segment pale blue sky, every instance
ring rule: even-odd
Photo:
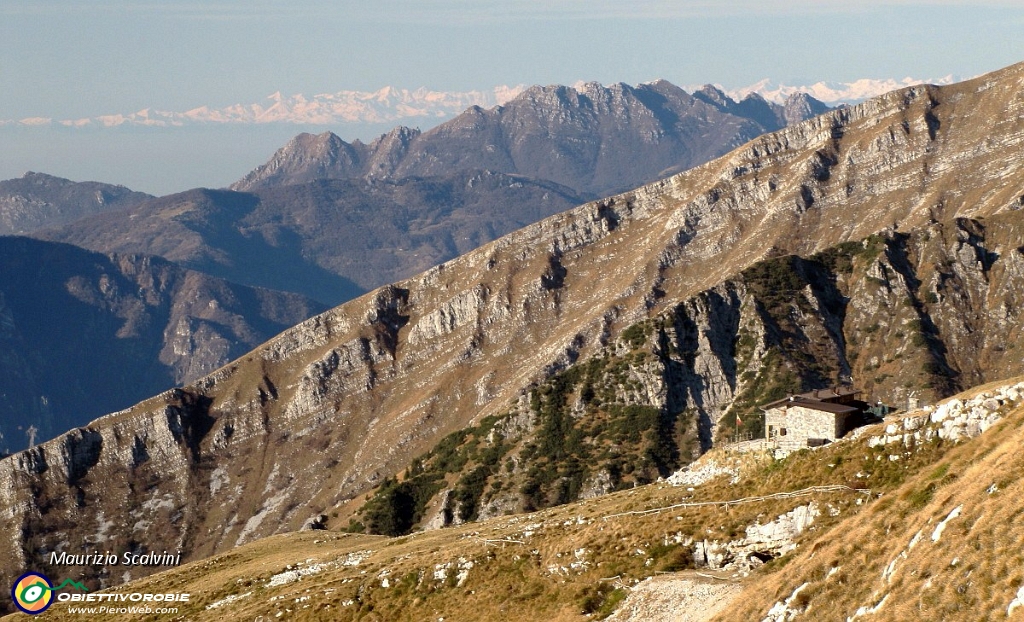
[[[385,85],[442,90],[488,89],[499,84],[571,83],[581,80],[636,83],[662,77],[679,84],[714,82],[737,88],[765,77],[784,82],[846,81],[862,78],[937,78],[950,74],[968,77],[1023,60],[1024,1],[934,1],[914,2],[777,0],[689,1],[550,0],[546,2],[439,0],[345,1],[134,0],[3,0],[0,6],[0,120],[33,117],[75,118],[131,112],[147,107],[168,110],[258,102],[273,92],[313,94],[343,90],[375,90]],[[86,140],[75,136],[78,151],[62,145],[58,132],[40,132],[41,145],[0,128],[0,141],[8,142],[8,153],[0,157],[0,179],[31,169],[80,178],[110,171],[101,179],[159,193],[199,185],[225,185],[271,155],[270,135],[263,144],[256,135],[245,137],[256,151],[247,157],[221,155],[213,138],[195,138],[200,154],[180,168],[181,174],[148,178],[137,156],[119,163],[115,144],[89,168],[80,161]],[[159,150],[173,147],[153,138],[154,166],[165,161]],[[196,172],[205,154],[212,161]]]

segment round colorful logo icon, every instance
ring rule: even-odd
[[[17,580],[12,588],[11,593],[14,604],[23,612],[30,614],[38,614],[43,612],[53,603],[53,585],[45,575],[34,572],[28,572]]]

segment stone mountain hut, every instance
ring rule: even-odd
[[[861,417],[865,404],[857,399],[859,392],[849,387],[833,387],[790,396],[764,406],[766,438],[769,444],[784,452],[791,452],[802,448],[820,446],[836,440],[861,423]]]

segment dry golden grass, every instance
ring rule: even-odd
[[[845,520],[839,529],[817,535],[779,573],[758,578],[732,606],[715,620],[760,620],[775,602],[787,599],[799,585],[808,584],[799,594],[796,604],[806,607],[806,620],[845,620],[863,607],[870,608],[887,599],[869,618],[873,620],[982,620],[1003,618],[1018,589],[1024,582],[1024,468],[1024,408],[1017,408],[995,427],[977,439],[954,448],[929,468],[922,468],[900,486],[871,505],[870,509]],[[960,506],[960,515],[950,519],[937,539],[932,539],[938,525]],[[976,394],[995,384],[971,390],[967,395]]]
[[[793,604],[808,608],[807,620],[842,619],[889,596],[874,618],[882,620],[935,619],[982,619],[1001,615],[1024,579],[1024,487],[1019,478],[1024,462],[1017,449],[1024,440],[1024,409],[1019,409],[985,435],[967,443],[928,443],[898,461],[887,460],[893,448],[868,449],[864,438],[794,454],[783,461],[716,450],[704,458],[739,469],[738,482],[724,475],[694,489],[656,484],[527,515],[505,517],[393,539],[333,532],[303,532],[265,538],[227,553],[129,583],[114,592],[189,592],[193,599],[175,615],[121,616],[117,619],[156,620],[356,620],[397,622],[431,620],[582,620],[584,605],[603,614],[601,597],[614,598],[641,579],[679,565],[689,550],[674,543],[676,537],[725,541],[742,536],[747,525],[768,521],[811,500],[838,513],[824,512],[801,538],[798,551],[771,562],[748,579],[748,587],[719,620],[760,620],[775,602],[787,598],[800,584],[809,583]],[[851,491],[739,504],[683,507],[640,515],[623,513],[663,508],[685,501],[724,501],[826,484],[842,484],[871,488],[873,501],[857,503],[867,496]],[[920,530],[923,535],[886,584],[881,574]],[[271,576],[321,565],[321,570],[293,582],[271,585]],[[938,543],[930,539],[936,524],[962,503],[962,516],[950,521]],[[83,619],[56,603],[46,615],[53,620]],[[212,610],[206,607],[227,597],[248,595]],[[461,586],[455,573],[473,562]],[[365,556],[357,566],[343,563],[354,554]],[[440,565],[450,567],[445,579],[434,578]]]
[[[665,485],[652,485],[561,508],[393,539],[322,532],[305,532],[272,537],[242,547],[230,553],[165,572],[120,587],[113,591],[190,592],[194,600],[179,611],[179,620],[233,620],[274,619],[278,612],[297,620],[358,620],[417,621],[442,617],[451,620],[486,620],[523,619],[580,620],[585,589],[600,586],[603,578],[620,577],[610,585],[629,585],[658,571],[677,558],[682,549],[665,541],[677,533],[695,533],[711,539],[726,539],[742,533],[742,527],[760,518],[770,518],[808,500],[793,500],[785,504],[767,502],[729,507],[690,508],[656,514],[602,519],[605,515],[667,506],[690,494],[683,489]],[[332,564],[358,551],[374,551],[360,566],[333,565],[327,570],[286,585],[266,587],[271,577],[294,565]],[[474,561],[465,583],[458,587],[453,579],[435,580],[433,574],[438,564],[458,563],[459,559]],[[710,494],[737,493],[725,481],[712,483],[695,498],[708,499]],[[230,605],[209,610],[205,607],[231,594],[253,594]],[[47,615],[55,619],[78,619],[63,605],[55,605]],[[578,550],[585,549],[586,567],[571,569]],[[165,615],[126,617],[130,619],[176,619]],[[390,588],[381,587],[381,571],[387,569]],[[843,502],[830,494],[828,501]]]

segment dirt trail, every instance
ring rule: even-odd
[[[713,578],[709,575],[689,572],[652,577],[636,585],[621,606],[606,620],[613,622],[704,622],[710,619],[732,601],[743,590],[743,585],[731,579]]]

